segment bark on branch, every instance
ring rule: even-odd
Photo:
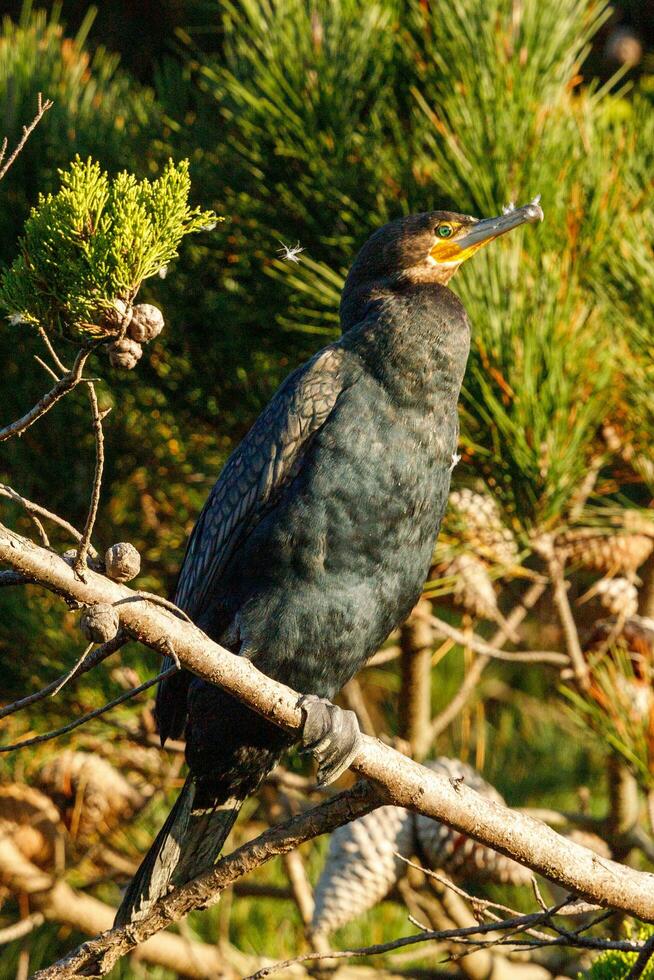
[[[587,849],[564,838],[534,819],[482,798],[469,788],[428,770],[375,739],[365,736],[352,769],[380,786],[386,801],[426,814],[495,849],[510,856],[572,892],[604,906],[620,909],[647,921],[654,921],[654,875],[637,871],[597,856]],[[122,627],[146,645],[161,652],[175,652],[183,666],[212,683],[225,688],[283,729],[299,735],[302,723],[297,693],[265,676],[251,662],[231,654],[205,636],[197,627],[185,622],[126,587],[89,570],[83,583],[63,559],[0,524],[0,561],[70,600],[86,604],[110,601],[118,610]]]
[[[147,916],[125,927],[112,930],[81,946],[57,963],[36,973],[32,980],[71,980],[80,976],[104,976],[121,957],[194,909],[207,907],[217,902],[222,891],[245,874],[276,856],[286,854],[305,842],[361,816],[384,801],[377,787],[362,781],[352,788],[276,827],[272,828],[224,858],[210,871],[179,888],[158,902]]]

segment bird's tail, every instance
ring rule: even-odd
[[[144,916],[159,899],[169,892],[171,887],[185,883],[213,866],[236,819],[246,794],[241,797],[233,796],[208,806],[204,801],[202,806],[196,806],[197,785],[193,777],[189,775],[168,817],[126,891],[115,918],[115,927],[125,925]]]

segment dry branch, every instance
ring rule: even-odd
[[[40,505],[26,498],[11,487],[4,484],[0,484],[0,496],[4,496],[14,501],[24,508],[31,516],[37,516],[53,522],[64,530],[77,542],[81,541],[81,534],[74,526],[64,519]],[[96,557],[96,553],[93,548],[89,548],[92,557]]]
[[[561,666],[567,666],[570,662],[569,657],[562,653],[555,651],[506,651],[492,644],[473,634],[464,633],[433,615],[428,619],[437,633],[442,636],[453,640],[460,645],[468,647],[478,653],[497,659],[509,662],[544,663]]]
[[[3,162],[7,147],[7,139],[3,140],[2,148],[0,152],[0,180],[2,180],[23,149],[32,132],[40,122],[46,112],[53,106],[53,102],[47,98],[44,103],[42,98],[42,94],[38,92],[37,101],[37,112],[31,123],[23,128],[22,136],[19,142],[8,158]]]
[[[70,371],[65,375],[21,418],[0,429],[0,441],[4,441],[16,435],[21,435],[35,422],[49,411],[60,399],[79,384],[83,379],[83,369],[92,350],[86,349],[80,350]]]
[[[67,980],[80,976],[105,975],[119,958],[148,938],[196,908],[204,908],[218,901],[220,893],[243,875],[280,854],[285,854],[322,833],[329,832],[369,811],[383,801],[377,789],[369,783],[361,782],[349,790],[275,828],[269,830],[224,858],[210,871],[162,899],[146,917],[121,929],[115,929],[82,946],[57,963],[35,974],[33,980]]]
[[[462,784],[453,785],[444,775],[429,771],[376,740],[364,735],[361,750],[352,767],[362,776],[379,784],[386,801],[424,813],[526,865],[574,894],[582,895],[603,906],[617,908],[648,921],[654,921],[654,875],[639,872],[603,858],[562,837],[544,825],[524,815],[484,799]],[[20,573],[29,574],[45,587],[85,605],[101,602],[114,604],[119,613],[122,627],[146,645],[161,652],[170,643],[184,667],[210,682],[227,689],[273,723],[298,736],[302,722],[297,693],[269,678],[244,658],[234,656],[206,637],[200,630],[143,599],[129,589],[89,570],[86,583],[79,580],[65,560],[0,525],[0,560]]]
[[[91,539],[100,501],[104,463],[104,435],[102,423],[110,409],[100,412],[94,383],[90,381],[86,383],[91,412],[96,451],[96,457],[92,491],[88,514],[74,561],[73,566],[79,577],[84,575],[87,562],[87,557],[91,544]]]
[[[0,745],[0,753],[6,753],[48,741],[68,733],[84,724],[88,721],[100,716],[115,707],[137,696],[157,683],[158,679],[154,677],[136,687],[132,688],[116,698],[102,706],[87,713],[64,726],[52,731],[26,739],[17,743]],[[172,667],[160,675],[164,678],[176,672],[177,667]]]
[[[431,721],[430,732],[431,743],[447,728],[472,696],[484,671],[492,659],[488,654],[479,654],[467,673],[458,691],[449,704]],[[545,583],[537,582],[532,585],[519,603],[511,612],[507,618],[507,625],[511,631],[515,631],[523,621],[529,611],[539,600],[543,594],[546,587]],[[500,649],[510,637],[505,627],[501,627],[491,639],[491,645]]]
[[[419,602],[403,625],[400,632],[402,653],[401,665],[402,679],[399,712],[400,735],[410,743],[413,757],[419,761],[427,754],[432,740],[430,728],[431,712],[431,662],[433,643],[433,631],[429,621],[432,605],[424,599]]]

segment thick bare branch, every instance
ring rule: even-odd
[[[362,748],[352,767],[360,774],[381,786],[387,801],[426,814],[523,863],[573,893],[583,895],[606,907],[618,908],[648,921],[654,920],[654,877],[602,858],[526,816],[482,798],[463,784],[452,784],[444,775],[429,771],[373,738],[362,736]],[[122,628],[151,648],[162,651],[166,640],[174,648],[183,666],[211,683],[225,688],[273,723],[298,736],[303,722],[296,692],[270,679],[245,658],[234,656],[206,637],[198,628],[143,600],[126,587],[88,570],[86,583],[80,581],[66,561],[0,525],[0,561],[23,573],[29,573],[46,587],[86,605],[101,602],[111,602],[119,612]]]

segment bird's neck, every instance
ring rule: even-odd
[[[370,373],[382,384],[398,407],[413,408],[426,415],[454,412],[465,370],[470,344],[470,328],[465,310],[458,297],[443,285],[431,283],[409,283],[397,284],[378,282],[357,289],[353,294],[344,296],[341,306],[342,344],[357,353]]]

